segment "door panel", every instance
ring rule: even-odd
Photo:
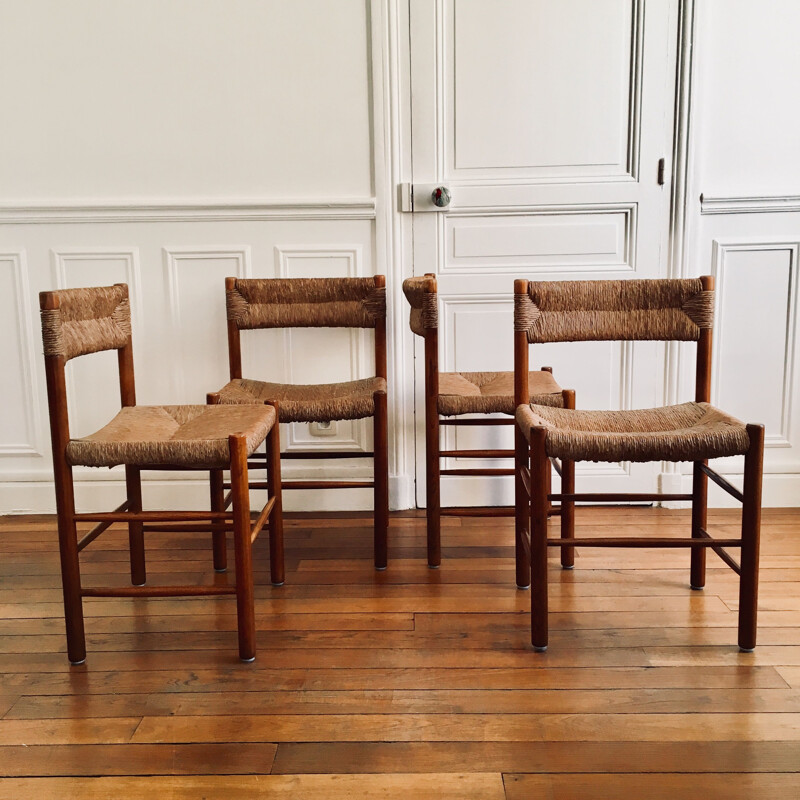
[[[514,277],[550,280],[665,276],[669,211],[669,185],[658,185],[658,161],[671,153],[678,0],[409,0],[413,183],[449,186],[453,201],[446,211],[414,214],[414,274],[436,273],[440,292],[440,364],[443,371],[511,370],[512,366],[512,295]],[[651,344],[587,343],[542,345],[531,348],[531,365],[552,365],[559,383],[576,390],[579,408],[644,408],[662,403],[663,345]],[[636,491],[654,489],[658,465],[588,464],[579,468],[582,491]],[[511,479],[470,479],[447,476],[441,483],[444,505],[506,504],[512,501]],[[443,444],[470,448],[511,446],[511,429],[446,429]],[[418,423],[418,501],[424,506],[423,427]],[[470,462],[470,466],[501,466],[498,462]],[[421,358],[417,358],[417,382],[422,383]],[[416,420],[425,418],[420,404]]]

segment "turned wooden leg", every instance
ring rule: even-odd
[[[388,470],[388,417],[387,394],[383,391],[374,393],[374,404],[375,408],[374,423],[374,564],[376,569],[381,570],[386,569],[388,562],[388,533],[389,511]]]
[[[743,494],[741,566],[739,600],[738,644],[741,650],[748,652],[756,647],[758,582],[762,484],[763,470],[764,427],[760,425],[748,425],[747,429],[750,439],[750,447],[745,457]]]
[[[560,532],[561,538],[574,538],[575,532],[575,504],[573,500],[569,499],[565,501],[563,495],[575,493],[575,462],[561,459],[561,490],[562,496],[561,505]],[[565,569],[573,569],[575,561],[575,551],[574,546],[563,546],[561,550],[561,566]],[[562,390],[563,407],[571,410],[575,410],[575,390]]]
[[[143,586],[146,582],[146,571],[144,538],[142,522],[133,521],[128,522],[131,582],[135,586]],[[126,478],[126,488],[129,505],[129,511],[142,511],[141,477],[139,468],[132,466],[125,466]]]
[[[707,464],[707,461],[693,463],[693,470],[691,532],[692,538],[703,538],[703,532],[707,527],[708,477],[701,469],[700,464]],[[706,577],[706,548],[695,547],[691,549],[690,574],[690,585],[692,589],[700,590],[705,587]]]
[[[83,663],[86,658],[86,650],[80,572],[77,542],[77,532],[74,516],[75,512],[74,491],[71,468],[64,463],[56,463],[54,467],[57,508],[59,546],[68,655],[70,663],[74,665]]]
[[[529,469],[529,447],[524,435],[519,426],[515,424],[515,542],[516,584],[518,589],[527,589],[530,585],[530,561],[523,541],[528,536],[530,516],[530,498],[522,476],[523,470]]]
[[[276,498],[270,514],[269,525],[270,568],[271,581],[273,585],[280,586],[285,582],[284,549],[283,519],[281,485],[280,440],[279,411],[278,402],[270,402],[276,411],[275,422],[267,438],[267,478],[269,498]]]
[[[218,572],[225,572],[227,568],[227,534],[223,524],[212,523],[212,549],[214,570]],[[224,512],[224,479],[223,470],[211,470],[209,478],[210,484],[210,507],[212,511]],[[214,405],[220,404],[220,393],[207,393],[207,404]]]
[[[433,407],[426,407],[426,436],[425,440],[426,486],[427,555],[429,568],[438,568],[441,563],[441,504],[440,481],[440,431],[438,411],[434,403]]]
[[[229,438],[231,461],[231,477],[236,579],[236,589],[239,647],[240,660],[248,662],[254,660],[256,651],[255,632],[254,592],[253,584],[251,530],[246,437],[232,434]]]
[[[531,429],[530,450],[531,476],[530,542],[531,560],[531,640],[535,651],[543,651],[547,649],[548,641],[548,600],[547,577],[547,474],[550,469],[550,463],[546,454],[546,428],[534,427]]]
[[[213,565],[216,572],[225,572],[227,568],[227,542],[226,531],[223,523],[212,523],[212,539]],[[213,512],[224,512],[224,481],[223,470],[211,470],[209,478],[210,488],[210,507]]]

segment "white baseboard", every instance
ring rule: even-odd
[[[796,473],[770,473],[763,475],[762,507],[767,508],[790,507],[800,507],[800,482]],[[660,491],[664,493],[692,493],[692,474],[662,473],[659,478]],[[740,508],[741,504],[709,480],[709,508]],[[723,477],[738,489],[742,489],[742,474],[723,474]],[[691,506],[688,502],[662,503],[664,508],[687,508]]]

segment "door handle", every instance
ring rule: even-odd
[[[445,211],[449,208],[452,201],[452,193],[448,186],[437,184],[416,184],[404,183],[399,185],[399,207],[401,212],[440,212]]]

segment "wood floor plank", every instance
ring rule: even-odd
[[[461,772],[468,769],[480,772],[497,769],[503,772],[550,773],[607,773],[611,769],[624,773],[672,772],[691,773],[717,772],[744,773],[752,772],[793,773],[797,771],[800,748],[798,742],[581,742],[577,748],[573,742],[526,742],[346,742],[280,743],[273,767],[273,773],[324,773],[334,769],[343,772],[363,772],[367,766],[373,772]],[[649,797],[645,794],[628,797]]]
[[[113,797],[128,800],[151,800],[155,797],[169,800],[228,800],[232,797],[251,796],[260,798],[321,797],[327,800],[351,800],[355,797],[379,798],[383,800],[461,800],[505,800],[502,776],[498,773],[468,773],[464,774],[330,775],[249,775],[222,777],[218,776],[125,778],[37,778],[0,780],[0,800],[41,800],[46,797],[61,800],[108,800]]]
[[[137,718],[67,719],[43,720],[24,720],[4,719],[0,720],[0,745],[72,744],[105,744],[124,743],[129,741],[141,720]]]
[[[766,797],[787,800],[797,797],[799,779],[797,774],[781,774],[757,773],[746,775],[737,774],[734,780],[728,772],[718,774],[692,775],[661,774],[639,775],[505,775],[506,800],[528,800],[532,797],[545,797],[549,800],[617,800],[621,798],[647,798],[651,800],[673,800],[677,797],[703,797],[730,800],[753,800]]]
[[[774,667],[707,667],[700,671],[690,667],[621,667],[616,668],[564,667],[558,669],[522,668],[481,669],[469,668],[365,668],[354,670],[332,668],[314,669],[272,669],[267,666],[230,664],[226,666],[188,670],[184,667],[167,670],[143,670],[134,668],[109,671],[79,669],[32,673],[20,672],[0,675],[3,685],[22,694],[83,696],[93,694],[222,692],[234,689],[245,692],[287,690],[327,691],[412,690],[448,689],[487,690],[541,689],[558,690],[603,689],[746,689],[791,688]]]
[[[800,666],[781,666],[776,668],[776,670],[782,678],[786,681],[788,685],[794,688],[800,688]]]
[[[361,614],[288,614],[264,614],[256,620],[256,629],[260,631],[375,631],[380,630],[409,631],[414,629],[414,617],[413,613]],[[92,633],[152,633],[161,632],[236,631],[237,621],[235,613],[189,616],[148,614],[143,616],[94,617],[90,623]],[[60,616],[35,619],[12,619],[0,620],[0,634],[8,636],[35,636],[58,635],[63,637],[64,621]]]
[[[257,632],[257,647],[270,652],[312,650],[320,659],[325,650],[375,651],[397,649],[436,653],[458,650],[470,653],[470,658],[479,655],[530,652],[528,628],[516,627],[497,631],[465,632],[456,628],[448,632],[433,633],[384,630],[374,631],[306,631],[298,630]],[[722,627],[695,626],[691,628],[613,628],[613,617],[607,621],[608,628],[584,630],[579,626],[566,630],[553,630],[550,635],[550,645],[555,650],[588,650],[608,656],[605,650],[694,646],[713,647],[735,647],[736,631],[733,625]],[[144,650],[151,652],[174,651],[204,651],[236,647],[236,632],[183,631],[179,632],[145,632],[126,634],[87,634],[87,646],[90,653]],[[0,654],[64,653],[65,637],[56,634],[39,636],[3,636],[0,640]],[[800,646],[800,627],[787,626],[778,628],[759,628],[759,647]]]
[[[142,745],[122,744],[81,744],[0,746],[0,777],[57,776],[198,775],[207,772],[211,764],[216,774],[268,773],[272,767],[277,748],[276,744],[231,742],[215,744]]]
[[[232,686],[228,691],[136,694],[52,695],[24,695],[5,714],[5,719],[38,719],[161,716],[341,714],[524,714],[565,713],[622,714],[655,713],[688,714],[724,710],[731,713],[800,713],[800,690],[794,689],[647,689],[503,690],[464,689],[460,690],[377,690],[355,691],[300,690],[236,692]]]
[[[186,720],[173,717],[144,717],[131,741],[151,743],[173,742],[264,741],[598,741],[800,741],[800,713],[774,713],[734,714],[728,713],[652,714],[460,714],[276,715],[243,715],[195,717],[188,726]],[[13,720],[0,723],[21,726],[37,724]]]

